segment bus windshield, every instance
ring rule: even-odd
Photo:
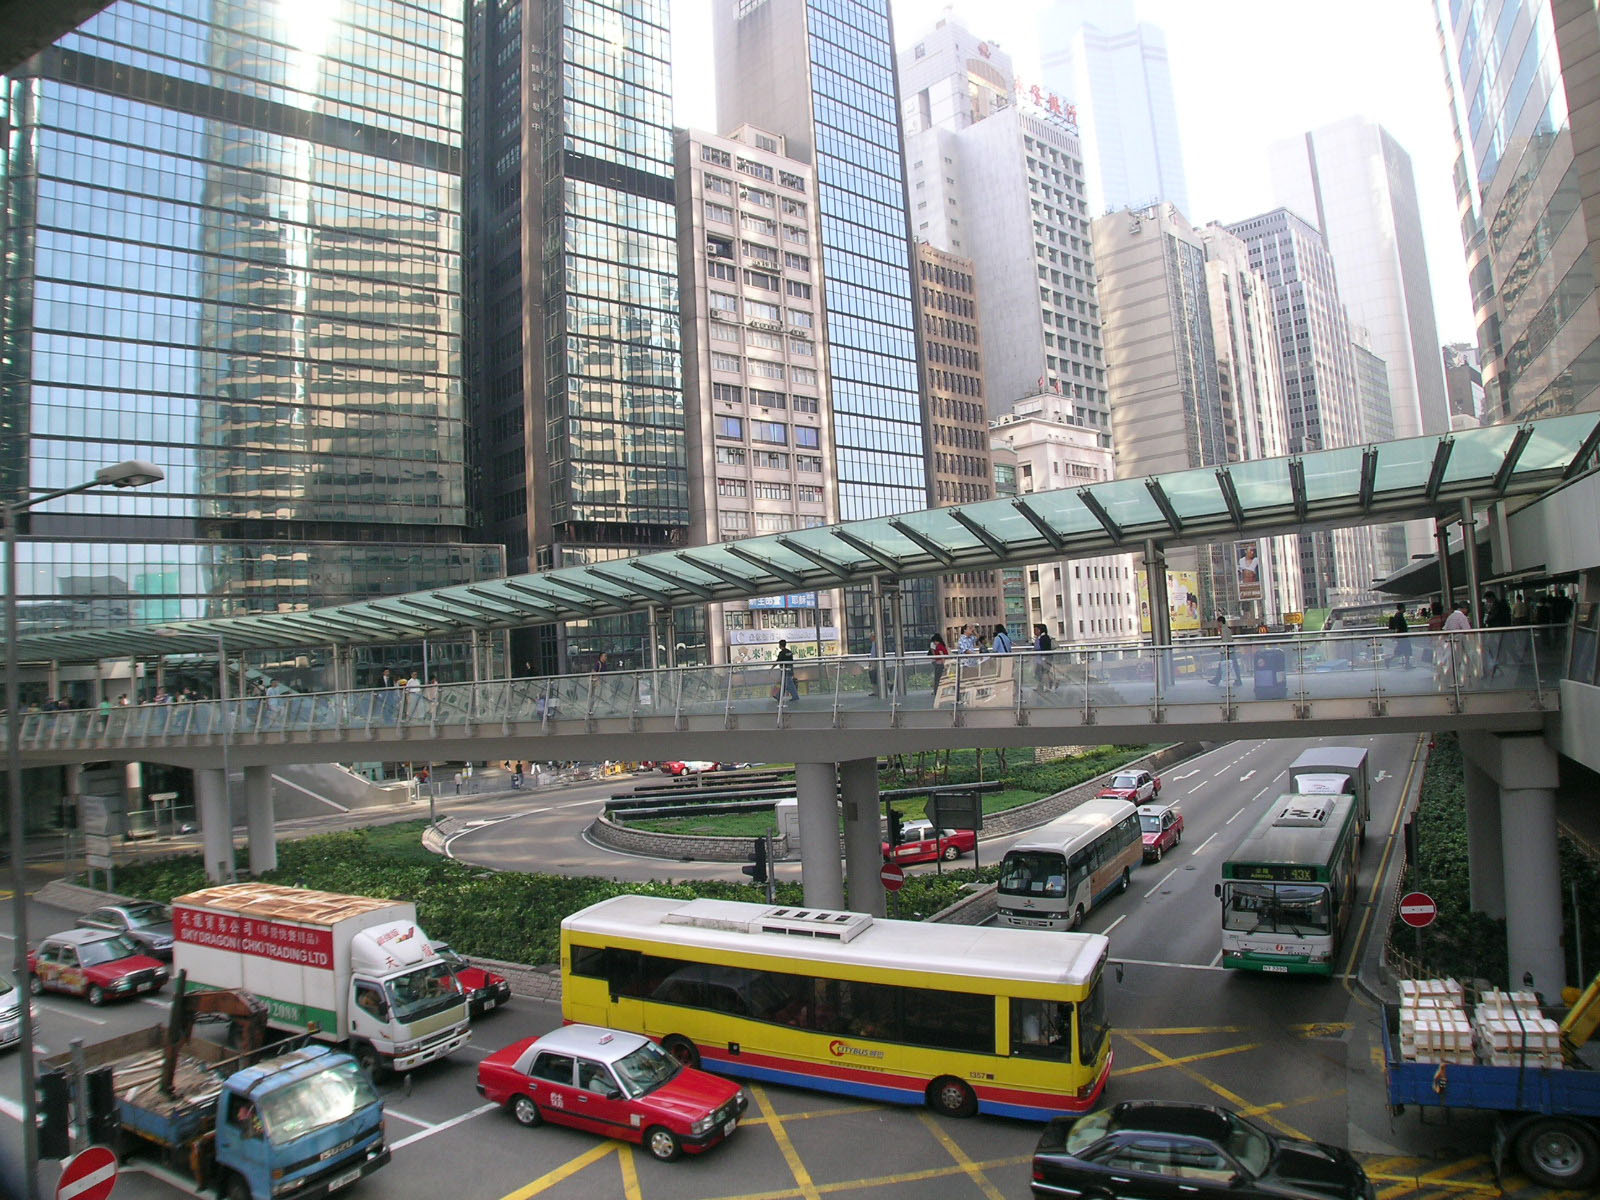
[[[1062,854],[1045,851],[1010,851],[1004,856],[998,886],[1000,893],[1061,898],[1066,895],[1066,872]]]
[[[1231,881],[1225,885],[1223,925],[1226,930],[1245,933],[1274,933],[1298,936],[1329,935],[1332,931],[1330,892],[1326,885],[1312,885]]]

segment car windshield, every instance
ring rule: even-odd
[[[1162,826],[1160,814],[1140,814],[1140,822],[1143,833],[1160,833]]]
[[[1106,1136],[1111,1118],[1110,1110],[1101,1110],[1089,1114],[1075,1122],[1068,1132],[1065,1141],[1065,1149],[1068,1154],[1077,1156]]]
[[[648,1042],[613,1064],[615,1073],[630,1098],[636,1098],[652,1091],[674,1078],[683,1068],[679,1062],[653,1042]]]
[[[1224,928],[1235,932],[1288,934],[1298,936],[1327,935],[1331,930],[1330,889],[1320,885],[1279,884],[1232,881],[1224,886]]]
[[[998,887],[1001,894],[1030,895],[1062,898],[1066,893],[1066,870],[1062,854],[1045,851],[1009,851],[1003,859]]]
[[[422,966],[407,974],[387,981],[386,985],[395,1020],[408,1023],[429,1015],[444,1011],[460,1002],[460,994],[449,967],[441,960]]]
[[[85,966],[91,966],[126,958],[141,954],[141,949],[124,934],[83,943],[78,946],[80,963]]]
[[[317,1073],[287,1087],[261,1095],[259,1108],[267,1136],[274,1143],[280,1145],[347,1118],[378,1101],[378,1097],[367,1077],[354,1061],[347,1061]]]
[[[1140,784],[1139,776],[1131,774],[1121,774],[1113,777],[1110,787],[1118,789],[1137,789]]]
[[[143,929],[170,924],[171,920],[170,911],[161,905],[151,904],[150,905],[130,906],[124,910],[130,928]]]
[[[1252,1175],[1259,1176],[1264,1173],[1272,1157],[1273,1149],[1269,1136],[1254,1126],[1232,1114],[1227,1113],[1230,1131],[1224,1148]]]

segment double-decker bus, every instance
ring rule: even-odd
[[[1090,1110],[1101,1093],[1110,1069],[1111,1052],[1102,976],[1110,943],[1098,934],[1049,939],[1016,930],[889,920],[853,913],[702,899],[690,901],[623,894],[575,913],[562,921],[562,1003],[565,1020],[612,1027],[652,1037],[682,1062],[731,1075],[890,1102],[924,1105],[952,1118],[982,1113],[1037,1120]]]
[[[1359,800],[1351,795],[1297,794],[1279,796],[1225,864],[1216,891],[1222,902],[1222,966],[1276,973],[1333,974],[1347,925],[1356,903],[1360,845]]]
[[[998,920],[1003,924],[1019,928],[1059,930],[1080,928],[1087,914],[1110,894],[1128,889],[1131,872],[1143,859],[1141,827],[1134,804],[1115,798],[1093,798],[1036,830],[1006,853],[1002,861],[997,894]]]

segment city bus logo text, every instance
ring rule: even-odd
[[[836,1057],[850,1056],[881,1059],[885,1056],[882,1051],[866,1049],[849,1045],[841,1041],[835,1040],[830,1043],[829,1050]]]

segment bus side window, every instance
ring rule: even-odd
[[[1011,1054],[1016,1056],[1064,1061],[1071,1059],[1071,1003],[1031,999],[1013,998],[1010,1003],[1010,1024]]]

